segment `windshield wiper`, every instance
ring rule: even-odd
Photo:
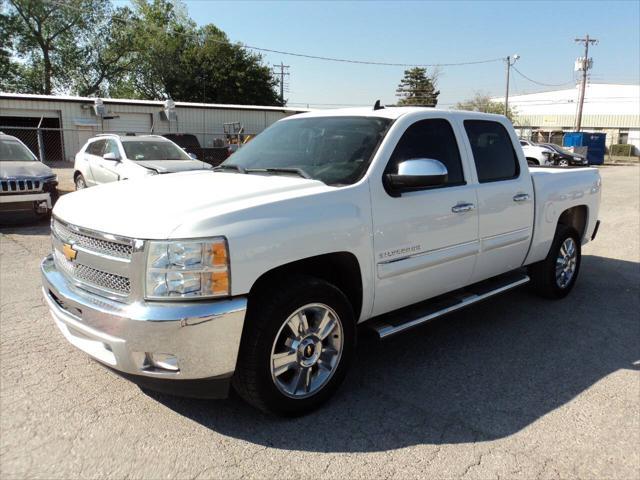
[[[256,172],[259,173],[263,172],[270,173],[292,173],[296,174],[301,177],[307,179],[313,179],[307,172],[302,169],[298,168],[280,168],[276,167],[274,168],[254,168],[246,169],[244,173],[252,173]]]
[[[213,171],[234,170],[238,172],[239,173],[247,173],[247,172],[244,168],[237,165],[233,165],[229,164],[228,165],[222,164],[213,168]]]

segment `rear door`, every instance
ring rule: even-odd
[[[527,253],[532,233],[534,209],[534,198],[533,187],[527,166],[520,160],[514,147],[517,138],[511,135],[505,125],[497,121],[474,119],[468,119],[463,121],[471,154],[475,165],[478,179],[477,193],[478,201],[480,250],[472,280],[475,282],[521,267]]]

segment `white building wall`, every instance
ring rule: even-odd
[[[304,111],[306,109],[235,105],[201,104],[182,102],[175,102],[177,121],[167,121],[161,113],[165,102],[116,99],[102,99],[109,114],[118,118],[102,119],[94,114],[93,105],[95,99],[91,98],[9,94],[0,94],[0,117],[15,116],[40,118],[42,116],[58,118],[63,132],[65,158],[70,161],[87,139],[96,134],[104,132],[125,133],[129,132],[162,134],[167,133],[191,133],[197,136],[202,146],[211,147],[216,138],[224,138],[223,123],[240,122],[244,128],[244,133],[255,135],[279,119]]]

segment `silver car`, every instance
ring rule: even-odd
[[[75,157],[74,178],[76,191],[91,186],[116,181],[168,173],[190,170],[212,169],[211,165],[196,159],[170,140],[158,135],[124,136],[113,134],[106,134],[90,138]]]
[[[28,148],[17,138],[0,132],[0,214],[34,213],[40,215],[46,215],[50,212],[58,197],[57,184],[57,177],[49,167],[40,162]]]

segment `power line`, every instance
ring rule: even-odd
[[[563,86],[574,83],[574,81],[566,82],[559,84],[552,84],[540,82],[533,79],[525,75],[521,72],[514,66],[510,67],[515,71],[521,76],[527,80],[531,82],[542,86],[557,87]]]
[[[213,39],[210,38],[206,41],[227,45],[234,45],[241,48],[264,52],[310,59],[342,63],[379,66],[406,67],[444,67],[461,66],[482,64],[502,61],[502,58],[497,58],[462,62],[434,63],[421,64],[417,63],[398,63],[375,61],[370,61],[340,58],[299,53],[273,49],[240,43]],[[41,0],[43,2],[63,7],[84,13],[80,8],[55,0]],[[175,31],[171,34],[188,37],[197,37],[197,33],[181,32]],[[113,19],[119,23],[126,24],[127,22],[122,19]]]

